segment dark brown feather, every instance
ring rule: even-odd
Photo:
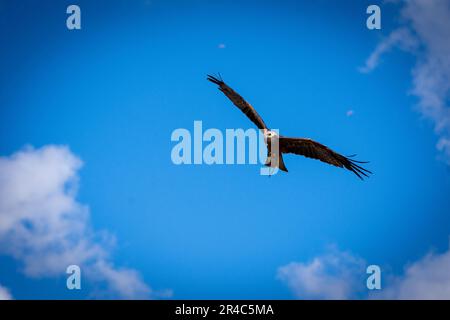
[[[246,101],[236,92],[230,87],[222,81],[222,80],[210,75],[206,79],[218,85],[220,90],[232,101],[234,105],[238,107],[259,129],[267,129],[266,125],[262,119],[253,107]]]
[[[362,179],[372,173],[370,171],[361,167],[356,163],[366,163],[364,162],[356,161],[335,152],[329,148],[321,144],[310,139],[300,138],[290,138],[281,136],[279,139],[279,148],[282,153],[291,153],[304,156],[310,158],[317,159],[323,162],[352,171],[361,179]]]

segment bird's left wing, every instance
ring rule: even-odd
[[[220,90],[232,101],[234,105],[238,107],[259,129],[267,129],[266,125],[262,119],[253,107],[246,101],[236,92],[224,82],[222,80],[210,75],[206,79],[218,85]]]
[[[292,153],[319,160],[326,163],[352,171],[362,180],[363,176],[368,177],[368,174],[372,174],[369,170],[362,168],[359,164],[364,162],[353,160],[348,157],[342,155],[335,152],[329,148],[321,144],[310,139],[300,138],[291,138],[280,136],[279,141],[279,148],[282,153]]]

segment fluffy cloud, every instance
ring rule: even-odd
[[[379,63],[381,55],[394,47],[398,47],[416,56],[416,63],[412,71],[413,81],[412,93],[418,97],[418,111],[426,118],[431,120],[439,137],[437,147],[443,156],[444,161],[450,164],[450,107],[449,103],[450,91],[450,2],[446,0],[410,0],[403,3],[401,14],[403,25],[391,32],[389,36],[378,45],[366,61],[366,65],[359,70],[363,72],[368,72],[374,69]]]
[[[403,273],[397,276],[390,275],[382,271],[382,290],[369,291],[366,287],[367,276],[366,271],[366,264],[364,260],[347,252],[342,252],[335,249],[329,253],[316,257],[307,263],[294,262],[279,268],[277,275],[291,290],[295,297],[301,299],[354,299],[359,298],[382,299],[450,299],[450,249],[441,254],[429,253],[421,259],[406,266]]]
[[[294,262],[279,268],[277,274],[277,278],[286,283],[296,297],[300,299],[352,299],[357,297],[360,292],[364,289],[365,261],[347,252],[343,252],[333,248],[329,253],[316,257],[308,263],[302,263]]]
[[[450,299],[450,250],[441,254],[429,253],[423,258],[407,266],[402,276],[395,277],[391,280],[389,285],[377,295],[374,295],[375,298],[396,299],[443,299],[447,300]]]
[[[27,148],[7,157],[0,157],[0,254],[10,255],[20,262],[26,275],[32,277],[49,277],[65,275],[66,267],[73,264],[81,266],[83,278],[102,288],[99,292],[104,296],[116,298],[150,298],[153,292],[142,280],[136,271],[123,268],[116,268],[109,258],[113,238],[105,232],[96,234],[91,228],[89,222],[89,208],[76,200],[78,181],[77,173],[83,163],[65,146],[46,146],[39,149]]]
[[[0,300],[12,300],[12,296],[7,288],[4,287],[0,285]]]

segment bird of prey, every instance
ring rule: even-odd
[[[361,179],[368,176],[372,172],[358,165],[366,162],[349,159],[354,156],[346,157],[315,141],[308,138],[294,138],[278,135],[275,131],[271,131],[264,122],[260,116],[253,107],[236,92],[224,82],[220,76],[216,77],[208,75],[206,79],[219,86],[219,90],[223,92],[231,101],[237,107],[263,132],[268,151],[268,157],[265,165],[278,168],[286,172],[288,171],[284,163],[282,153],[291,153],[304,156],[310,158],[316,159],[334,166],[347,169],[355,174]],[[272,143],[273,139],[278,139],[278,152],[275,154],[272,153]]]

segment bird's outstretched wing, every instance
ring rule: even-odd
[[[310,139],[300,138],[291,138],[280,136],[279,141],[279,148],[282,153],[292,153],[319,160],[326,163],[349,170],[356,174],[361,179],[373,173],[366,169],[357,164],[366,163],[359,161],[353,160],[348,157],[339,154],[327,147]]]
[[[236,92],[224,82],[222,80],[208,74],[207,79],[208,80],[218,85],[220,90],[232,101],[234,105],[235,105],[260,129],[267,129],[266,125],[262,119],[253,107],[246,101]]]

